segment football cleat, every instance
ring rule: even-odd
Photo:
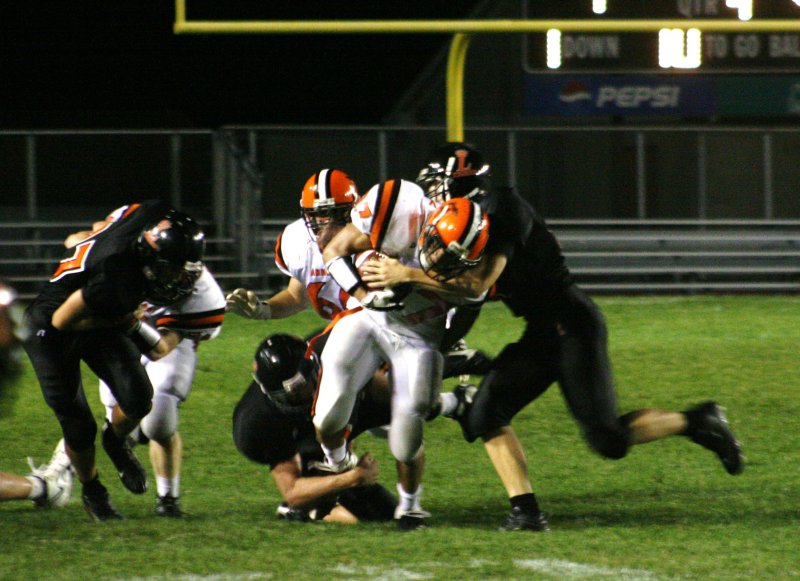
[[[310,519],[309,515],[305,510],[293,508],[283,501],[278,507],[276,511],[276,516],[280,519],[298,522],[308,522]]]
[[[309,463],[309,468],[332,474],[337,474],[345,472],[354,468],[357,466],[359,459],[356,454],[348,450],[344,458],[339,462],[335,464],[332,464],[326,461],[321,462],[317,461],[313,461]]]
[[[498,530],[503,531],[521,531],[523,530],[541,532],[546,532],[550,530],[546,515],[540,511],[533,513],[523,512],[522,508],[514,506],[512,509],[505,522]]]
[[[454,387],[452,392],[455,396],[458,402],[456,408],[451,412],[443,415],[446,417],[459,421],[464,417],[471,407],[474,401],[474,397],[478,390],[477,386],[470,384],[460,384]]]
[[[156,515],[164,517],[180,518],[184,516],[184,514],[180,508],[179,499],[171,495],[168,494],[163,496],[157,496],[156,505]]]
[[[102,432],[102,445],[118,472],[123,485],[131,492],[135,494],[142,494],[147,491],[147,476],[143,467],[130,448],[126,438],[122,439],[116,436],[110,423],[106,420]]]
[[[65,450],[63,437],[57,444],[49,463],[36,467],[32,458],[28,457],[28,462],[31,469],[30,475],[39,479],[44,483],[45,493],[39,498],[34,499],[34,505],[40,508],[63,507],[68,503],[71,497],[74,475],[70,460]]]
[[[740,443],[736,438],[729,426],[724,410],[712,400],[698,405],[685,411],[689,425],[686,434],[692,441],[716,453],[722,462],[725,469],[730,475],[736,475],[742,472],[744,468],[744,460]]]
[[[468,348],[465,341],[461,339],[452,346],[444,355],[444,361],[443,378],[458,377],[460,382],[465,383],[469,383],[469,375],[485,375],[491,369],[492,359],[482,351]]]
[[[431,514],[428,512],[418,508],[407,510],[402,510],[398,507],[395,512],[394,516],[398,530],[404,532],[421,529],[426,527],[426,519],[430,518]]]
[[[87,492],[85,484],[82,497],[84,508],[91,518],[96,521],[105,521],[123,518],[121,514],[114,508],[110,501],[108,493],[104,486],[98,481],[91,485],[95,489],[92,493]]]

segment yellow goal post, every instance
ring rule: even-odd
[[[655,32],[664,28],[683,29],[696,28],[711,32],[798,32],[800,25],[797,21],[772,19],[752,20],[677,19],[633,20],[529,20],[519,19],[453,20],[370,20],[232,21],[186,20],[186,0],[175,0],[176,12],[174,27],[174,34],[417,34],[430,33],[454,35],[449,48],[446,89],[447,140],[462,141],[464,137],[463,124],[463,85],[466,56],[470,34],[544,33],[552,29],[570,32]]]

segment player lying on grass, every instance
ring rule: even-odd
[[[0,501],[32,500],[37,507],[62,507],[70,500],[73,478],[73,472],[64,449],[63,438],[58,444],[49,463],[37,468],[29,457],[31,471],[26,477],[6,472],[0,472]],[[14,396],[11,390],[17,386],[20,369],[18,353],[20,349],[19,322],[21,311],[16,300],[16,292],[0,280],[0,419],[6,413],[10,414]]]
[[[50,461],[46,464],[36,467],[32,459],[28,458],[31,469],[30,473],[25,476],[4,472],[0,472],[0,501],[25,500],[31,500],[36,507],[40,508],[63,507],[69,502],[71,495],[74,473],[64,448],[64,440],[61,439],[55,449]]]
[[[284,334],[275,334],[263,340],[256,351],[253,363],[253,380],[235,408],[233,419],[233,438],[238,450],[250,460],[268,466],[283,500],[277,510],[278,517],[292,520],[336,522],[349,524],[361,521],[391,521],[398,502],[389,491],[376,483],[380,468],[370,453],[364,454],[351,470],[337,474],[325,469],[323,452],[315,438],[310,411],[319,372],[318,354],[324,346],[327,335],[320,337],[308,357],[307,343],[296,337]],[[379,430],[390,421],[390,392],[387,378],[385,372],[376,375],[363,391],[351,420],[350,441],[365,431]],[[464,410],[464,403],[452,393],[443,393],[439,407],[443,416],[454,417]]]
[[[378,464],[370,454],[365,454],[351,470],[337,474],[318,469],[324,460],[324,455],[315,437],[310,411],[319,372],[319,357],[313,352],[306,358],[307,344],[301,339],[287,334],[275,334],[263,340],[256,351],[253,366],[253,380],[234,410],[233,436],[237,449],[250,460],[268,466],[283,500],[277,511],[278,517],[301,521],[316,520],[350,523],[366,520],[392,520],[397,502],[392,494],[376,482],[379,475]],[[389,423],[388,391],[384,388],[366,390],[350,432],[351,439],[369,429]]]

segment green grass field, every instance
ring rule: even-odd
[[[181,499],[189,517],[179,522],[154,516],[154,492],[139,497],[126,493],[102,451],[98,456],[100,472],[125,520],[106,524],[91,523],[76,498],[63,510],[35,510],[29,502],[0,503],[0,579],[214,579],[364,579],[397,580],[436,579],[784,579],[800,577],[800,359],[800,297],[610,297],[598,299],[610,326],[610,347],[622,413],[638,407],[682,408],[710,398],[725,406],[732,426],[743,443],[748,465],[741,476],[728,476],[714,455],[681,437],[637,447],[623,461],[607,461],[589,453],[555,386],[520,414],[513,423],[525,445],[539,503],[550,516],[552,532],[545,534],[496,532],[508,508],[503,490],[481,446],[464,442],[457,423],[439,418],[426,427],[428,463],[423,503],[433,514],[430,528],[401,535],[389,524],[356,526],[287,523],[274,518],[279,497],[267,470],[238,455],[230,437],[232,409],[249,382],[249,361],[261,336],[280,330],[304,334],[321,323],[310,312],[290,320],[257,323],[230,316],[220,338],[202,347],[193,394],[182,408],[181,429],[186,447]],[[29,368],[25,370],[13,416],[0,421],[0,470],[26,473],[26,455],[46,462],[60,433]],[[488,305],[469,337],[470,345],[494,353],[521,334],[521,322],[510,317],[500,304]],[[373,451],[381,460],[383,484],[394,489],[394,468],[385,442],[366,435],[359,438],[358,451]],[[87,372],[84,384],[99,423],[102,415],[94,378]],[[136,451],[145,461],[146,449]]]

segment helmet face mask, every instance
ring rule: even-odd
[[[350,222],[350,212],[352,208],[352,203],[345,205],[333,205],[327,208],[319,206],[311,209],[302,208],[302,215],[306,226],[315,238],[325,228],[329,226],[338,226],[342,227]]]
[[[267,338],[258,346],[255,356],[253,379],[259,386],[263,394],[283,413],[293,417],[308,417],[317,381],[319,364],[315,354],[312,354],[311,359],[306,358],[306,343],[300,339],[291,335],[278,333]]]
[[[424,228],[419,243],[419,259],[421,267],[426,274],[435,280],[443,282],[456,277],[479,263],[488,240],[488,218],[477,204],[463,198],[456,198],[446,202],[433,214]]]
[[[430,161],[420,172],[416,181],[425,192],[427,197],[439,203],[458,197],[471,198],[486,194],[485,178],[490,175],[490,166],[484,163],[481,154],[468,144],[460,142],[450,142],[436,150]]]
[[[143,271],[148,282],[148,301],[153,304],[167,306],[183,299],[192,294],[194,287],[202,272],[202,262],[187,262],[182,268],[164,260],[156,260],[153,264],[144,266]]]
[[[301,194],[301,215],[310,233],[316,238],[322,230],[328,227],[342,227],[350,222],[350,213],[358,195],[356,186],[352,179],[343,171],[334,169],[324,169],[309,177]]]
[[[147,226],[142,232],[135,243],[136,253],[141,264],[147,285],[147,301],[157,305],[169,305],[189,296],[202,272],[205,243],[204,235],[198,224],[187,215],[176,211],[171,211],[165,216]]]

